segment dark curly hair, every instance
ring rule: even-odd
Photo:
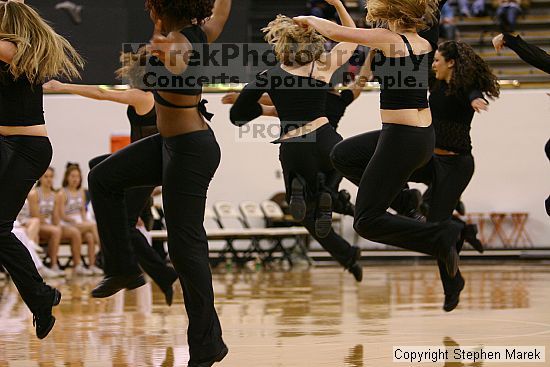
[[[212,11],[214,4],[214,0],[146,0],[145,5],[148,10],[153,12],[160,18],[175,20],[188,19],[191,23],[201,24],[212,15]]]
[[[455,63],[447,94],[452,95],[466,95],[474,89],[476,89],[493,99],[499,97],[500,93],[500,88],[497,77],[493,74],[486,62],[467,44],[459,41],[447,41],[440,44],[437,51],[443,56],[446,61],[454,60]]]

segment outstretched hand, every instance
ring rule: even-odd
[[[300,26],[307,28],[309,27],[309,22],[310,16],[298,16],[293,18],[293,21]]]
[[[476,111],[474,112],[481,113],[481,111],[488,111],[488,103],[482,98],[477,98],[471,102],[471,106]]]
[[[226,94],[222,97],[222,104],[234,104],[237,99],[239,95],[239,93],[235,92],[231,92]]]
[[[43,85],[43,89],[44,91],[55,92],[60,92],[62,89],[63,83],[60,82],[56,80],[51,80],[44,84]]]
[[[494,47],[497,52],[500,52],[504,46],[504,35],[502,34],[500,34],[493,38],[492,42]]]

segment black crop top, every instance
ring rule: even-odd
[[[262,115],[262,109],[258,101],[264,92],[268,93],[277,111],[281,126],[281,136],[289,132],[321,117],[326,117],[325,111],[328,91],[331,89],[329,83],[313,78],[312,73],[314,65],[308,77],[294,75],[284,70],[279,66],[270,69],[259,74],[254,82],[248,84],[242,91],[231,109],[230,118],[234,125],[241,126]]]
[[[427,95],[428,89],[429,57],[430,53],[415,55],[408,40],[404,35],[400,35],[404,42],[409,53],[408,56],[392,58],[384,56],[381,52],[378,52],[372,64],[375,80],[379,82],[381,90],[380,95],[380,108],[389,110],[408,109],[421,109],[429,107]]]
[[[9,70],[9,64],[0,61],[0,126],[32,126],[45,124],[43,108],[43,93],[42,84],[32,85],[24,75],[15,80]]]
[[[193,51],[186,69],[181,75],[175,75],[170,72],[158,58],[153,56],[148,62],[148,66],[144,81],[145,85],[151,90],[157,103],[163,106],[180,109],[198,108],[199,111],[209,122],[214,115],[206,111],[206,106],[207,101],[203,99],[199,104],[186,106],[175,105],[164,98],[159,94],[159,91],[192,96],[202,94],[202,89],[204,77],[204,68],[200,60],[200,51],[196,48],[201,45],[207,44],[207,35],[199,25],[193,25],[183,29],[180,31],[189,41],[193,46]]]
[[[472,150],[470,133],[471,125],[475,112],[470,103],[477,98],[484,98],[482,92],[475,90],[468,95],[447,95],[447,84],[443,81],[438,81],[432,89],[429,99],[432,117],[436,138],[436,147],[457,153],[468,153]]]
[[[133,106],[128,106],[127,112],[127,116],[131,126],[131,142],[134,142],[155,134],[159,132],[156,126],[156,110],[154,106],[147,114],[143,115],[138,114]]]

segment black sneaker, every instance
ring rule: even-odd
[[[354,216],[355,212],[355,208],[351,201],[351,196],[347,190],[342,190],[338,192],[336,197],[336,201],[333,201],[333,212],[338,213],[343,215]]]
[[[52,303],[46,307],[44,311],[33,315],[33,325],[36,330],[36,335],[38,339],[44,339],[50,332],[52,330],[56,320],[52,313],[52,308],[60,303],[61,297],[61,293],[57,289],[53,289]]]
[[[291,184],[291,194],[289,206],[289,212],[294,218],[297,222],[301,222],[305,219],[306,213],[306,204],[304,196],[304,187],[300,180],[294,177]]]
[[[468,242],[474,249],[480,253],[484,253],[484,248],[482,243],[477,237],[478,230],[477,225],[473,224],[466,224],[463,229],[462,232],[462,236],[465,242]]]
[[[466,213],[466,211],[464,203],[460,200],[459,200],[455,208],[455,211],[462,216],[464,216]]]
[[[175,270],[173,270],[173,279],[166,285],[162,287],[161,286],[161,290],[164,294],[166,303],[169,306],[171,306],[173,302],[173,297],[174,293],[173,288],[173,284],[178,280],[178,276]],[[171,266],[170,269],[172,269]]]
[[[332,199],[329,193],[324,192],[320,194],[318,203],[317,212],[317,217],[315,223],[315,230],[316,234],[319,238],[323,238],[327,237],[330,232],[332,228]]]
[[[207,361],[201,362],[191,362],[191,360],[188,364],[188,367],[209,367],[213,366],[214,363],[222,361],[227,355],[228,353],[228,349],[226,345],[224,345],[222,349],[216,356],[211,359]]]
[[[97,298],[104,298],[109,297],[124,289],[132,290],[142,286],[146,284],[144,277],[140,272],[136,274],[126,275],[111,276],[107,276],[93,289],[91,293],[92,297]]]
[[[447,312],[451,312],[453,310],[458,306],[461,291],[464,289],[465,284],[465,280],[461,277],[457,280],[459,281],[459,286],[457,291],[449,294],[445,294],[445,298],[443,308],[443,310]]]

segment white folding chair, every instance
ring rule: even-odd
[[[237,230],[245,228],[244,221],[242,217],[233,204],[233,203],[225,201],[221,201],[214,204],[214,211],[220,224],[221,228],[226,229]],[[224,257],[229,251],[233,256],[235,261],[239,263],[244,263],[253,259],[252,253],[255,249],[255,240],[240,240],[228,238],[226,248],[223,252]],[[244,253],[243,257],[238,253]]]

